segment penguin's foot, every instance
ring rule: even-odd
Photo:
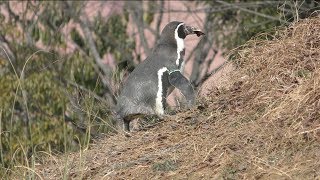
[[[123,133],[125,137],[130,138],[128,137],[132,137],[132,134],[129,132],[124,131],[124,133]]]
[[[160,116],[159,117],[159,121],[162,121],[166,119],[168,119],[173,115],[168,114],[164,114]]]

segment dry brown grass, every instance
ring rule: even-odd
[[[59,179],[65,176],[70,178],[99,179],[130,178],[143,179],[180,179],[184,178],[193,179],[296,179],[320,179],[320,18],[313,18],[298,22],[283,30],[279,30],[271,40],[259,40],[262,36],[249,42],[235,51],[234,55],[236,70],[231,73],[230,86],[215,88],[206,99],[201,100],[197,107],[189,111],[181,112],[145,131],[135,132],[131,138],[116,135],[99,140],[96,144],[92,144],[90,149],[79,153],[62,155],[55,161],[51,156],[42,164],[37,166],[36,172],[42,175],[44,179]]]

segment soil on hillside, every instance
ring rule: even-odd
[[[80,179],[245,179],[320,179],[320,17],[316,17],[297,22],[285,29],[277,30],[274,35],[263,34],[232,52],[230,58],[235,70],[229,73],[230,78],[226,84],[215,88],[191,110],[182,111],[135,133],[129,139],[120,134],[103,138],[91,145],[89,149],[76,153],[63,155],[58,157],[48,156],[45,160],[36,166],[36,173],[44,179],[61,179],[65,177]]]

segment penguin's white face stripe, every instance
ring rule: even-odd
[[[184,25],[184,23],[181,23],[176,27],[175,32],[175,38],[177,45],[177,54],[176,65],[179,66],[180,55],[180,51],[181,53],[184,49],[184,40],[178,36],[178,30],[180,26]]]
[[[158,77],[158,89],[156,97],[156,107],[155,109],[157,114],[159,115],[163,115],[164,113],[163,103],[162,101],[163,93],[163,89],[162,85],[163,85],[162,81],[162,77],[165,72],[169,70],[165,67],[164,67],[160,69],[159,69],[157,73]]]

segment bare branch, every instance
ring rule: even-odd
[[[140,40],[144,49],[144,52],[147,54],[145,55],[149,55],[151,51],[150,49],[144,33],[144,25],[143,16],[142,1],[128,1],[127,4],[129,11],[131,11],[132,16],[133,20],[136,25],[137,26]]]
[[[216,68],[212,70],[212,71],[208,73],[199,81],[195,84],[195,87],[201,87],[204,82],[212,75],[216,73],[222,69],[227,63],[227,61],[225,62]]]
[[[89,29],[88,21],[87,17],[84,17],[84,20],[79,20],[80,25],[84,32],[85,37],[87,40],[90,51],[92,54],[94,58],[96,63],[103,72],[105,76],[101,76],[101,74],[99,74],[105,87],[107,88],[107,92],[111,95],[114,102],[115,104],[115,97],[113,97],[112,89],[110,85],[112,83],[108,83],[110,82],[109,76],[110,78],[112,74],[112,72],[111,68],[106,65],[107,64],[102,63],[102,60],[98,52],[95,44],[91,33]],[[95,66],[95,70],[98,71],[96,67]]]
[[[160,5],[159,10],[160,8],[160,13],[157,19],[156,26],[156,38],[154,39],[158,40],[160,35],[160,25],[162,21],[163,13],[164,5],[164,1],[162,0],[160,0]]]
[[[6,50],[7,53],[13,64],[16,64],[16,57],[12,50],[11,45],[7,40],[4,35],[0,34],[0,47]],[[0,51],[0,55],[4,57],[7,57],[3,54],[1,53],[4,51]],[[3,58],[6,59],[8,58]]]
[[[91,32],[88,18],[86,13],[82,12],[82,18],[79,18],[78,14],[75,14],[75,13],[72,9],[70,2],[66,2],[68,8],[70,12],[68,13],[73,13],[73,17],[75,17],[75,20],[79,23],[81,28],[83,31],[85,38],[87,41],[88,45],[87,45],[90,50],[95,61],[98,66],[102,71],[104,75],[103,76],[99,73],[98,73],[102,80],[102,82],[105,87],[108,94],[110,95],[113,102],[115,105],[116,99],[113,93],[111,86],[111,81],[110,77],[112,77],[112,69],[107,65],[103,63],[96,46]],[[99,72],[96,67],[95,68],[96,71]]]
[[[213,35],[211,34],[207,34],[198,44],[195,51],[195,57],[193,65],[192,73],[190,79],[190,80],[192,84],[195,84],[202,79],[200,70],[201,72],[201,70],[206,67],[199,68],[204,65],[203,64],[209,53],[209,52],[213,45]],[[210,32],[210,29],[212,29],[213,25],[212,17],[209,15],[207,15],[206,19],[204,25],[205,23],[204,31],[206,32]]]
[[[193,85],[198,77],[199,77],[200,73],[200,68],[199,68],[201,64],[202,64],[206,57],[209,51],[208,46],[206,46],[207,42],[206,38],[203,38],[199,43],[198,49],[195,52],[195,56],[192,68],[192,71],[190,79],[190,80]]]
[[[284,21],[279,18],[277,18],[273,16],[271,16],[264,14],[251,10],[250,10],[246,8],[241,7],[233,3],[229,3],[224,1],[218,0],[217,1],[217,2],[223,4],[223,5],[227,5],[233,7],[238,8],[238,9],[243,11],[246,12],[262,17],[273,20],[278,21],[282,23],[286,24],[289,22]]]

